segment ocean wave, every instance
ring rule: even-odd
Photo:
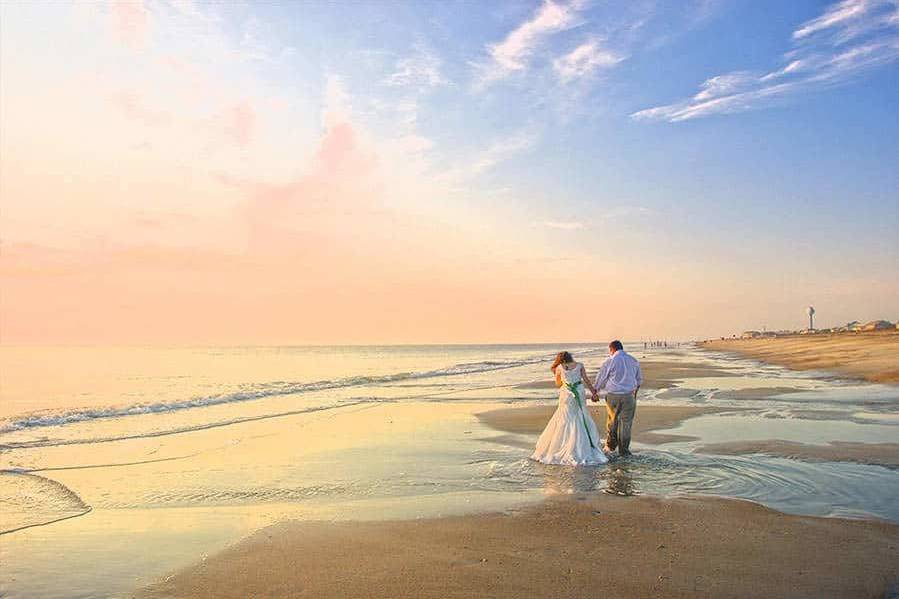
[[[0,444],[0,449],[14,450],[41,447],[89,444],[103,443],[115,441],[152,438],[178,434],[188,433],[257,421],[298,415],[377,402],[390,401],[388,400],[374,400],[360,399],[347,401],[332,405],[317,406],[306,408],[252,416],[240,417],[179,427],[100,437],[96,436],[83,438],[70,438],[66,439],[44,438],[21,441],[14,441]],[[26,468],[20,472],[30,472]]]
[[[362,386],[370,386],[419,379],[468,375],[526,366],[548,360],[546,354],[517,360],[499,361],[486,361],[458,364],[445,368],[426,371],[408,372],[376,376],[358,376],[329,381],[303,382],[285,382],[281,381],[256,385],[235,391],[215,395],[196,397],[180,401],[145,403],[97,408],[76,409],[54,412],[33,412],[8,419],[0,424],[0,434],[34,428],[62,426],[80,422],[166,412],[262,399],[272,397]]]

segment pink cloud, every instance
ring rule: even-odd
[[[375,173],[377,162],[376,156],[360,144],[358,135],[351,123],[343,121],[329,125],[320,141],[319,147],[305,173],[292,181],[282,184],[237,181],[226,176],[219,177],[223,184],[245,189],[249,198],[244,208],[251,244],[254,248],[289,253],[300,251],[315,239],[324,236],[342,235],[344,221],[350,213],[355,218],[367,218],[376,213],[382,213],[382,185]],[[306,231],[302,236],[296,231]]]
[[[110,5],[110,20],[113,33],[119,42],[132,49],[141,49],[146,46],[149,36],[150,22],[148,9],[142,0],[114,0]]]

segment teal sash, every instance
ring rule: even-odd
[[[588,426],[587,417],[584,404],[581,399],[578,387],[582,386],[582,381],[578,381],[574,383],[565,383],[565,385],[568,389],[575,397],[580,411],[591,448],[596,449],[596,446],[590,433],[590,427]]]

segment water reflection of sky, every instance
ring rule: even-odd
[[[782,439],[803,443],[818,444],[826,444],[832,441],[844,441],[878,443],[899,442],[899,427],[894,425],[862,424],[853,421],[839,420],[810,420],[799,418],[774,418],[743,414],[732,415],[718,414],[689,419],[676,428],[659,432],[698,437],[703,443],[714,443],[736,441]]]

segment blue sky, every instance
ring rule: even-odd
[[[559,213],[613,209],[620,201],[662,211],[706,226],[742,230],[755,226],[803,237],[817,226],[860,233],[888,233],[899,217],[897,119],[899,42],[894,4],[887,2],[582,2],[557,4],[572,14],[569,23],[536,38],[520,69],[502,73],[496,81],[480,83],[491,66],[490,50],[537,17],[545,4],[519,1],[476,8],[469,3],[355,3],[352,11],[338,5],[262,4],[259,18],[293,54],[273,76],[273,86],[293,81],[299,90],[337,72],[354,96],[396,104],[409,97],[408,90],[384,88],[383,81],[401,71],[403,60],[413,64],[410,79],[433,79],[416,98],[416,132],[433,142],[433,152],[446,162],[494,143],[522,139],[482,181],[526,196],[538,189],[541,200],[522,198],[523,207],[558,203]],[[874,43],[880,44],[872,64],[848,67],[827,82],[802,84],[775,98],[754,100],[728,114],[711,110],[684,122],[635,119],[639,111],[682,102],[699,92],[704,81],[736,72],[763,77],[805,57],[821,60]],[[617,57],[613,64],[587,67],[581,76],[564,83],[552,63],[588,41]],[[792,34],[842,6],[871,5],[856,17],[815,32],[822,39],[798,43]],[[372,115],[373,128],[394,129],[400,118],[383,109]],[[873,28],[845,41],[830,40],[864,24]],[[875,248],[877,234],[853,241]],[[867,22],[891,17],[892,24],[875,27]]]
[[[574,310],[606,314],[611,335],[717,335],[752,327],[802,326],[805,305],[816,303],[821,324],[899,316],[899,6],[896,0],[780,1],[696,0],[453,2],[204,2],[189,0],[113,0],[107,3],[5,3],[0,6],[0,124],[3,130],[4,238],[14,257],[41,267],[14,269],[5,320],[19,322],[25,339],[30,317],[46,322],[55,306],[33,313],[35,298],[49,281],[34,275],[55,259],[53,271],[103,269],[108,252],[121,253],[133,276],[149,282],[163,268],[168,285],[182,285],[184,256],[208,255],[216,273],[199,276],[253,281],[265,290],[241,300],[248,311],[270,310],[275,295],[285,311],[315,295],[303,277],[284,279],[287,258],[302,255],[309,273],[338,249],[349,306],[372,272],[387,281],[376,317],[363,311],[349,328],[368,332],[331,339],[305,333],[316,325],[291,314],[272,319],[272,331],[293,318],[285,336],[263,335],[274,341],[500,341],[586,338],[562,317],[524,328],[553,306],[560,281],[575,280]],[[397,286],[428,297],[464,296],[477,306],[500,296],[509,314],[458,309],[451,328],[428,330],[433,313],[384,315]],[[224,316],[185,336],[191,340],[256,340],[229,328],[234,319]],[[59,321],[66,338],[81,339],[97,314],[79,324]],[[71,278],[72,294],[79,295],[86,281]],[[408,332],[380,338],[383,328],[398,329]]]
[[[390,68],[391,58],[427,53],[442,82],[419,104],[418,131],[449,159],[457,152],[521,134],[528,139],[527,150],[514,152],[480,181],[506,190],[517,208],[549,221],[582,218],[620,223],[620,230],[604,230],[596,245],[602,249],[605,237],[633,248],[642,259],[655,260],[663,247],[666,259],[710,261],[721,269],[745,267],[762,279],[782,268],[788,273],[783,285],[807,272],[825,272],[848,285],[894,273],[899,260],[899,30],[895,2],[720,2],[559,3],[573,15],[569,23],[534,40],[521,67],[482,84],[483,70],[493,67],[489,52],[538,18],[546,3],[506,3],[481,12],[468,4],[414,4],[401,11],[394,5],[371,5],[355,20],[335,11],[300,19],[311,38],[348,41],[348,53],[381,50],[384,56],[357,69],[352,59],[329,64],[330,44],[322,45],[324,68],[341,70],[350,87],[365,95],[381,68]],[[776,73],[797,60],[798,76],[781,79],[796,86],[770,98],[748,99],[743,107],[702,112],[687,120],[634,118],[640,111],[690,100],[707,80],[732,74],[752,80]],[[613,62],[585,68],[581,76],[564,82],[552,64],[588,41],[615,57]],[[864,60],[835,69],[826,62],[855,51],[870,51]],[[560,250],[580,248],[590,233],[557,239]],[[878,308],[898,310],[894,286]],[[720,94],[765,88],[751,81]]]

